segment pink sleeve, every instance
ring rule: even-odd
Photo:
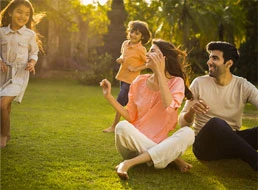
[[[135,83],[133,81],[132,84],[131,83],[128,95],[128,102],[126,106],[126,110],[127,108],[129,115],[130,119],[129,123],[130,122],[136,121],[135,120],[137,117],[137,108],[134,102],[133,95],[134,97],[134,87]]]
[[[172,101],[170,105],[167,109],[168,111],[172,109],[174,110],[180,107],[182,102],[184,98],[184,94],[185,88],[183,79],[179,77],[175,77],[177,78],[173,78],[169,83],[169,88],[172,95]]]

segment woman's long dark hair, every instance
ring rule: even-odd
[[[188,99],[192,99],[193,97],[192,93],[188,87],[187,82],[188,81],[186,73],[184,71],[184,66],[186,65],[186,61],[185,59],[187,55],[188,54],[184,51],[182,51],[175,47],[173,44],[163,40],[159,39],[155,39],[151,42],[156,45],[157,45],[165,57],[165,74],[169,73],[169,75],[174,76],[180,77],[184,80],[185,88],[185,97]]]

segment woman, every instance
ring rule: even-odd
[[[192,165],[185,162],[179,158],[188,147],[193,144],[194,138],[194,131],[188,127],[184,127],[180,129],[171,136],[168,136],[169,132],[173,130],[176,126],[178,114],[178,110],[184,97],[191,99],[192,95],[185,83],[186,78],[182,68],[185,59],[186,53],[178,49],[172,44],[162,40],[153,40],[152,45],[147,55],[147,60],[146,67],[152,70],[153,74],[140,75],[132,82],[128,96],[129,100],[125,108],[119,104],[111,94],[111,85],[109,81],[105,79],[100,82],[100,86],[102,86],[104,96],[109,102],[126,120],[118,123],[115,132],[115,141],[117,149],[125,160],[119,164],[116,168],[118,176],[122,179],[129,179],[127,172],[130,168],[138,164],[146,163],[149,165],[154,164],[154,168],[165,168],[169,163],[174,162],[178,167],[180,171],[185,172],[192,168]]]

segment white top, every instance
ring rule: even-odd
[[[25,26],[24,26],[20,29],[16,31],[11,30],[10,25],[9,26],[0,28],[0,45],[1,43],[0,50],[1,54],[0,59],[1,60],[7,64],[12,66],[16,66],[27,65],[27,62],[32,59],[36,61],[38,60],[38,50],[39,52],[38,46],[36,40],[36,36],[35,32],[29,29]]]
[[[233,130],[239,130],[242,125],[242,116],[245,105],[249,102],[258,108],[258,89],[244,78],[233,75],[232,81],[226,86],[221,86],[215,83],[214,78],[207,75],[205,76],[197,77],[192,83],[190,87],[194,97],[194,101],[187,100],[183,109],[179,117],[179,122],[180,126],[189,126],[193,125],[196,135],[204,125],[212,118],[217,117],[222,119],[226,121],[230,125]],[[194,102],[199,99],[202,99],[209,106],[209,111],[205,114],[196,114],[195,118],[193,123],[187,123],[184,119],[184,115],[192,106]]]
[[[1,75],[0,79],[0,96],[16,96],[16,101],[21,102],[24,93],[28,83],[29,77],[29,71],[25,70],[28,61],[32,59],[36,61],[38,60],[38,53],[39,49],[36,40],[36,36],[35,32],[31,30],[24,26],[20,29],[16,31],[11,30],[10,26],[0,28],[0,60],[4,62],[4,63],[8,65],[8,71],[4,73],[0,71]]]

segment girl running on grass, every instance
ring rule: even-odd
[[[13,100],[19,103],[21,103],[23,96],[29,80],[29,72],[35,73],[35,66],[38,59],[38,54],[39,48],[38,44],[40,41],[35,39],[37,38],[36,33],[32,30],[33,22],[33,16],[34,10],[32,5],[29,0],[13,0],[1,11],[0,36],[0,71],[1,75],[0,80],[0,96],[1,118],[1,148],[6,147],[7,143],[10,139],[10,123],[11,105]]]
[[[127,31],[128,35],[127,36],[128,40],[124,41],[122,45],[121,52],[121,56],[116,60],[120,65],[119,70],[115,78],[120,81],[120,91],[117,100],[122,106],[126,105],[128,101],[128,94],[130,85],[135,78],[140,74],[141,70],[146,69],[145,65],[146,59],[146,48],[142,45],[148,43],[151,37],[151,34],[148,28],[147,23],[142,21],[137,20],[135,21],[129,21]],[[102,131],[105,132],[114,132],[116,126],[120,119],[121,115],[117,111],[112,126]]]

